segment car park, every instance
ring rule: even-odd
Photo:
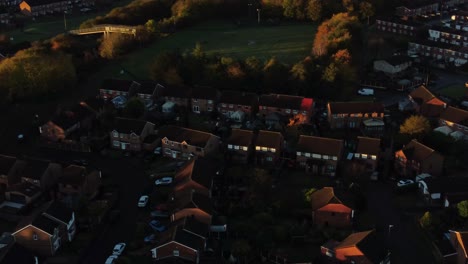
[[[118,259],[118,256],[114,255],[109,256],[106,260],[105,263],[106,264],[115,264],[117,259]]]
[[[145,195],[144,195],[142,196],[141,196],[138,202],[138,207],[143,208],[144,206],[145,208],[149,200],[149,196]]]
[[[404,179],[397,182],[397,184],[398,187],[404,187],[409,186],[414,184],[414,181],[409,179]]]
[[[156,231],[161,232],[165,231],[167,229],[166,226],[162,225],[158,220],[152,220],[149,224],[152,229]]]
[[[122,254],[126,246],[126,243],[119,243],[115,245],[113,249],[113,255],[117,255],[118,256]]]
[[[168,185],[172,183],[172,178],[170,177],[164,177],[160,179],[157,179],[155,182],[156,185]]]

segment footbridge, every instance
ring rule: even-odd
[[[93,27],[89,28],[70,30],[69,33],[75,35],[80,35],[99,34],[103,33],[105,38],[106,37],[111,33],[130,34],[134,36],[136,36],[137,32],[137,27],[135,26],[120,25],[106,24],[100,24],[102,25],[97,25]]]

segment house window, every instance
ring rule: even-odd
[[[328,160],[329,158],[329,156],[328,155],[324,155],[321,157],[325,160]]]
[[[163,140],[164,144],[168,144],[168,139],[165,139]]]
[[[273,158],[271,157],[266,157],[266,160],[269,161],[273,161]]]
[[[359,153],[355,153],[355,157],[358,158],[360,158],[360,154]]]
[[[233,145],[229,144],[228,145],[228,149],[233,149]]]
[[[114,138],[115,137],[118,138],[119,137],[119,133],[116,131],[115,130],[112,134]]]
[[[113,146],[116,147],[120,147],[120,142],[118,141],[113,141]]]
[[[303,115],[307,115],[309,113],[307,111],[303,111],[302,113]]]
[[[371,155],[371,159],[374,160],[376,160],[377,156],[375,155]]]
[[[268,149],[267,147],[261,147],[261,150],[265,152],[269,150]]]
[[[311,154],[309,153],[305,153],[305,157],[311,157]]]
[[[208,104],[213,104],[213,100],[208,100]]]
[[[277,151],[275,150],[277,149],[273,148],[268,149],[271,151],[269,152],[275,153]]]
[[[222,107],[226,107],[227,105],[226,104],[222,104]]]
[[[360,155],[362,156],[362,159],[366,159],[369,157],[367,156],[369,155],[365,154]]]
[[[179,250],[173,250],[173,256],[178,257],[179,255]]]
[[[240,148],[238,145],[234,145],[234,149],[237,150],[241,149]]]
[[[293,114],[298,114],[298,110],[293,110]]]
[[[289,113],[290,115],[291,111],[290,109],[286,109],[285,111],[288,115]]]
[[[172,153],[171,149],[167,148],[166,147],[165,152],[167,155],[171,155]]]
[[[33,236],[33,240],[38,240],[38,235],[35,233],[34,232],[32,238]]]
[[[229,108],[233,108],[233,105],[231,104],[230,103]]]
[[[335,161],[337,161],[337,156],[333,156],[332,159]]]
[[[248,151],[248,147],[247,146],[243,146],[242,148],[244,151]]]
[[[256,151],[260,151],[261,149],[261,147],[260,146],[256,146]]]
[[[297,157],[298,156],[301,156],[301,152],[296,152]]]
[[[322,155],[320,154],[312,154],[312,157],[316,159],[321,159],[322,157]]]

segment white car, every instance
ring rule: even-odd
[[[138,207],[143,208],[144,206],[145,208],[149,200],[149,196],[145,195],[144,195],[140,197],[138,203]]]
[[[358,89],[358,94],[361,95],[367,96],[372,95],[374,95],[374,90],[372,89],[367,88],[363,88],[359,90]]]
[[[122,254],[126,246],[126,243],[119,243],[115,245],[113,251],[113,255],[118,256]]]
[[[414,184],[414,181],[409,179],[406,179],[398,181],[397,186],[400,187],[408,186]]]
[[[170,177],[164,177],[160,179],[157,179],[155,182],[156,185],[168,185],[172,183],[172,178]]]
[[[106,259],[105,264],[112,264],[116,263],[116,259],[119,257],[115,255],[112,255],[110,256]]]

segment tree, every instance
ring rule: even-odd
[[[274,57],[266,63],[263,69],[263,85],[264,93],[273,91],[275,92],[279,92],[278,89],[284,87],[288,80],[289,74],[288,68]]]
[[[354,5],[353,0],[342,0],[343,7],[347,10],[348,13],[350,13],[354,11]]]
[[[371,3],[369,2],[364,1],[359,4],[359,11],[361,15],[362,18],[367,18],[367,22],[368,26],[370,22],[369,20],[371,16],[374,16],[375,12],[373,7]]]
[[[351,60],[351,56],[348,50],[349,49],[340,49],[332,56],[335,63],[339,65],[346,65],[350,64]]]
[[[413,115],[406,119],[400,127],[400,133],[404,134],[415,135],[421,135],[427,133],[431,130],[431,127],[429,121],[423,116],[417,115]]]
[[[283,15],[288,18],[294,18],[295,16],[295,7],[293,3],[293,0],[283,0],[283,5],[282,3],[283,9]]]
[[[458,213],[461,217],[465,218],[468,218],[468,200],[463,200],[465,201],[462,201],[457,204]]]
[[[150,34],[154,36],[156,34],[157,30],[157,24],[155,20],[153,19],[148,20],[145,24],[145,28]]]
[[[432,228],[431,227],[433,223],[433,218],[431,213],[427,211],[427,213],[426,211],[422,217],[421,217],[419,221],[421,226],[422,227],[426,229]]]
[[[337,76],[339,72],[339,69],[335,63],[330,63],[324,71],[322,76],[322,80],[327,81],[325,82],[331,83],[335,82]]]
[[[141,117],[145,111],[145,106],[144,104],[139,98],[135,97],[129,100],[125,106],[124,111],[124,113],[127,117],[137,119]]]
[[[101,44],[99,48],[100,56],[104,58],[111,59],[116,58],[124,53],[129,50],[129,49],[133,43],[133,40],[131,36],[124,34],[120,34],[116,33],[114,34],[110,34],[102,40]]]
[[[310,20],[315,21],[320,21],[322,17],[323,7],[322,0],[310,0],[308,3],[306,13],[307,11],[307,16]]]
[[[313,188],[308,189],[304,190],[304,197],[306,202],[310,203],[312,201],[311,196],[313,192],[317,191],[317,189]]]
[[[194,48],[191,53],[192,56],[198,59],[201,59],[205,57],[205,54],[201,45],[199,42],[197,42]]]

